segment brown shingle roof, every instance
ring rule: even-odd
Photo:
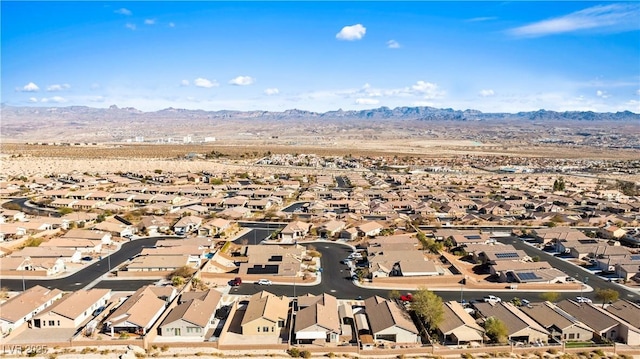
[[[188,292],[190,299],[185,301],[184,302],[184,293],[181,299],[182,303],[175,307],[167,316],[162,323],[161,326],[166,325],[181,319],[198,326],[204,328],[215,312],[221,297],[221,293],[212,289],[205,292]]]
[[[13,323],[19,320],[45,303],[53,299],[62,295],[62,291],[58,289],[50,289],[37,285],[8,300],[0,306],[0,319]]]
[[[374,296],[365,300],[365,308],[371,329],[374,334],[384,330],[393,326],[396,326],[412,333],[418,334],[419,332],[406,311],[402,310],[395,302],[390,302],[379,296]]]

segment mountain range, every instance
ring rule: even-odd
[[[568,111],[562,112],[543,110],[513,113],[486,113],[476,110],[465,110],[441,109],[430,107],[397,107],[392,109],[387,107],[363,110],[339,110],[324,112],[316,112],[294,109],[279,112],[267,111],[243,111],[225,110],[211,111],[168,108],[157,111],[145,112],[130,107],[122,108],[113,105],[108,108],[96,108],[81,106],[57,107],[19,107],[2,105],[1,109],[3,121],[3,125],[17,121],[24,124],[24,120],[49,118],[85,120],[98,119],[102,120],[117,119],[171,119],[175,120],[184,119],[233,119],[300,120],[327,119],[334,120],[395,120],[456,121],[526,120],[533,121],[640,121],[640,115],[629,111],[610,113],[601,113],[589,111]]]

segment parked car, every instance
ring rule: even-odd
[[[521,299],[521,304],[524,306],[528,306],[530,305],[530,301],[526,299]]]
[[[577,295],[576,300],[579,303],[592,303],[592,300],[586,297],[578,296]]]
[[[95,310],[94,309],[93,315],[94,317],[97,316],[103,312],[106,308],[105,306],[102,306],[100,307]]]
[[[348,257],[348,259],[363,259],[363,257],[361,253],[359,252],[353,252],[355,253],[351,253]]]
[[[239,277],[237,277],[230,281],[229,280],[229,285],[232,286],[238,286],[242,284],[242,279]]]
[[[502,298],[493,295],[489,295],[484,297],[483,296],[483,301],[489,303],[495,303],[503,301],[500,299]]]
[[[414,299],[413,298],[411,293],[407,293],[405,294],[400,296],[400,300],[404,302],[410,302]]]
[[[272,281],[270,280],[265,279],[261,279],[256,283],[259,285],[272,285]]]

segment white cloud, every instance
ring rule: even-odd
[[[598,90],[596,92],[596,96],[605,99],[610,97],[610,96],[606,91]]]
[[[120,8],[120,9],[114,11],[115,13],[127,16],[131,16],[132,14],[132,12],[128,9],[124,8]]]
[[[264,94],[271,96],[271,95],[275,95],[279,94],[279,89],[277,88],[268,88],[264,90]]]
[[[98,83],[92,83],[90,87],[91,90],[97,90],[101,88],[101,85]]]
[[[144,22],[145,25],[152,25],[156,24],[156,19],[145,19]]]
[[[173,22],[169,22],[168,26],[172,28],[176,27],[175,26],[175,23]]]
[[[438,85],[433,83],[427,82],[420,80],[415,84],[411,86],[411,93],[419,95],[424,96],[425,99],[430,99],[439,98],[444,95],[444,91],[441,90]]]
[[[45,103],[53,102],[54,103],[64,103],[68,101],[64,98],[60,96],[54,96],[52,97],[46,98],[42,98],[40,101],[40,102]]]
[[[239,86],[244,86],[253,84],[256,80],[249,76],[239,76],[229,81],[229,84]]]
[[[29,100],[29,102],[33,103],[37,103],[38,101],[39,100],[35,97],[30,97]]]
[[[391,49],[396,49],[401,47],[401,46],[397,41],[392,39],[392,40],[387,41],[387,47]]]
[[[26,92],[36,92],[40,90],[39,86],[32,82],[30,82],[24,86],[20,89],[16,89],[19,91]]]
[[[584,30],[588,30],[606,32],[620,32],[640,29],[640,4],[626,3],[599,5],[588,8],[566,15],[537,22],[509,30],[512,35],[524,37],[537,37],[556,34],[567,33]]]
[[[354,24],[356,25],[347,26],[343,27],[340,32],[336,34],[336,38],[340,40],[344,40],[349,41],[359,40],[363,38],[366,32],[366,28],[360,24]]]
[[[636,92],[636,94],[640,96],[640,90],[639,88]]]
[[[356,104],[361,105],[377,105],[379,102],[379,100],[371,98],[357,98],[355,101]]]
[[[184,87],[189,86],[190,84],[189,80],[183,79],[182,81],[181,79],[180,85]]]
[[[490,89],[483,89],[479,92],[479,96],[483,97],[487,97],[495,95],[495,94],[494,90]]]
[[[137,26],[135,24],[131,23],[127,23],[125,26],[126,28],[131,30],[134,31],[136,30]]]
[[[196,78],[193,82],[194,86],[204,88],[210,88],[219,86],[219,85],[216,80],[212,81],[204,78]]]
[[[66,84],[54,84],[47,87],[47,91],[50,92],[58,91],[62,91],[70,88],[70,85],[65,83]]]
[[[481,22],[495,20],[498,18],[496,17],[474,17],[476,18],[471,18],[466,20],[466,22]]]

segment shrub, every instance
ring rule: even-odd
[[[300,350],[297,348],[291,348],[287,350],[287,354],[288,354],[292,357],[299,357],[300,355]]]
[[[468,353],[465,353],[461,354],[461,356],[463,359],[472,359],[474,358],[472,354]]]
[[[595,349],[597,350],[592,351],[596,354],[601,357],[604,357],[605,355],[605,354],[602,349]]]
[[[299,353],[299,356],[303,358],[311,358],[311,352],[307,351],[309,350],[304,350]]]
[[[550,354],[553,354],[554,355],[558,353],[558,350],[555,348],[551,348],[546,351]]]

